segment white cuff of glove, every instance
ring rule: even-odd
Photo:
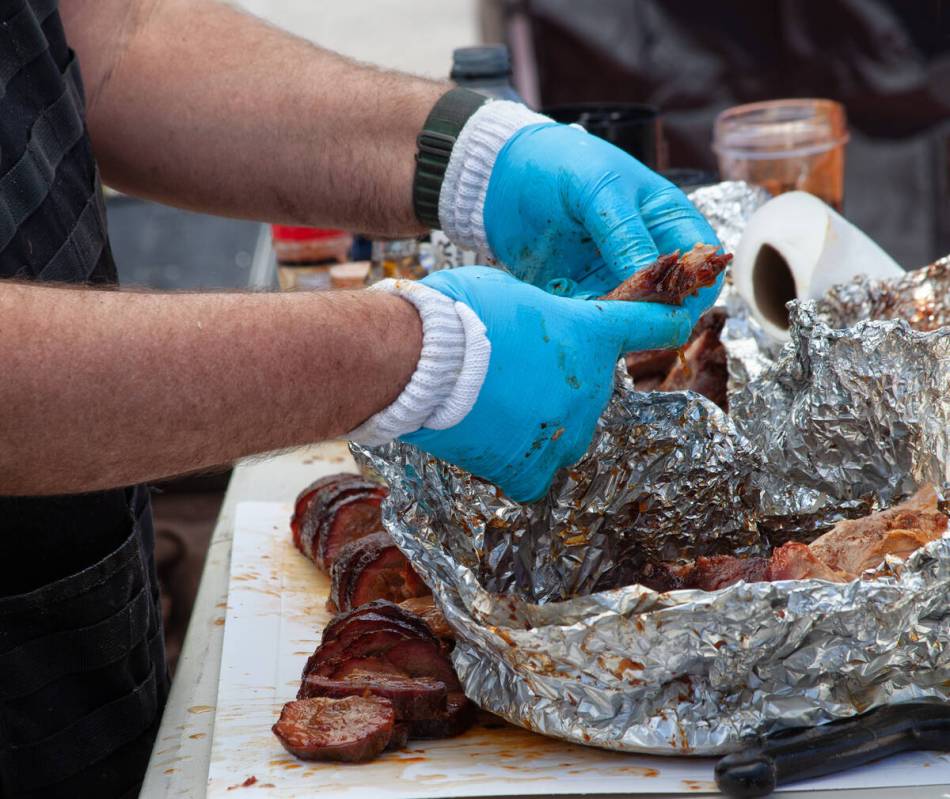
[[[422,320],[423,338],[421,353],[415,371],[406,387],[392,404],[374,415],[345,437],[367,446],[377,446],[424,427],[432,429],[447,429],[459,423],[474,406],[487,372],[491,349],[484,324],[470,307],[418,282],[389,279],[372,286],[370,291],[383,291],[400,296],[415,306]]]
[[[490,252],[484,222],[484,206],[489,181],[499,152],[515,132],[529,125],[553,122],[550,118],[532,111],[522,104],[509,101],[489,101],[476,111],[468,120],[462,129],[453,148],[445,173],[439,197],[439,217],[443,232],[457,245],[480,252]]]

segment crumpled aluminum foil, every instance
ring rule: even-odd
[[[758,349],[754,333],[734,325],[729,343],[730,372],[741,376],[730,395],[731,417],[694,393],[638,393],[621,378],[584,459],[559,475],[545,499],[525,506],[510,501],[494,487],[407,445],[395,443],[371,450],[352,445],[357,461],[379,473],[392,488],[383,510],[385,526],[432,589],[458,637],[453,659],[466,693],[485,708],[529,729],[580,743],[657,754],[715,754],[732,750],[746,737],[853,715],[880,704],[950,694],[950,538],[933,542],[904,561],[887,561],[872,578],[841,585],[812,580],[736,585],[713,593],[689,590],[659,593],[635,584],[601,591],[642,555],[667,559],[722,551],[761,552],[769,535],[809,539],[835,519],[891,503],[923,482],[950,483],[950,328],[915,333],[904,321],[859,321],[867,312],[896,316],[919,313],[921,293],[937,285],[924,312],[943,324],[950,294],[939,285],[950,266],[938,264],[903,285],[856,284],[794,309],[792,339],[778,355]],[[755,205],[748,189],[722,190],[738,213]]]
[[[752,319],[729,318],[730,336],[724,339],[732,374],[754,375],[730,394],[730,411],[736,427],[765,462],[754,482],[759,495],[760,521],[774,544],[791,537],[808,541],[833,522],[887,506],[926,482],[941,485],[950,481],[950,326],[950,274],[950,258],[896,280],[875,282],[864,277],[834,288],[819,302],[793,303],[791,340],[772,361],[757,345]],[[737,332],[740,328],[749,331],[745,340]]]

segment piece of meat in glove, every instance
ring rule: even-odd
[[[720,274],[732,260],[732,254],[719,254],[717,246],[698,244],[684,255],[677,251],[659,257],[653,264],[637,271],[610,292],[599,299],[608,300],[653,302],[680,306],[685,298],[694,294],[700,289],[713,285]]]

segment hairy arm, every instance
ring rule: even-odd
[[[88,100],[87,119],[95,152],[107,182],[128,193],[211,213],[287,223],[330,225],[394,236],[421,232],[410,205],[416,134],[446,85],[363,66],[276,29],[251,16],[211,0],[61,0],[61,11],[70,45],[78,52]],[[312,13],[326,13],[318,2]]]
[[[80,492],[152,480],[227,462],[242,456],[294,446],[343,434],[395,400],[413,373],[421,348],[421,323],[415,309],[400,298],[380,293],[350,292],[275,294],[159,294],[44,287],[0,281],[0,495],[30,495]]]

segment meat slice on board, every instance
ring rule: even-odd
[[[410,727],[410,737],[415,738],[433,739],[454,737],[466,731],[474,722],[477,711],[476,707],[461,691],[449,693],[446,711],[442,714],[428,719],[412,721]]]
[[[365,671],[351,673],[343,679],[335,679],[313,674],[307,675],[303,680],[297,695],[298,699],[313,697],[341,698],[348,696],[378,696],[391,701],[397,721],[410,721],[430,718],[446,712],[447,689],[445,683],[428,677],[404,677]]]
[[[397,602],[431,593],[428,588],[415,572],[408,560],[386,533],[376,533],[351,542],[341,550],[331,569],[331,588],[330,601],[339,611],[346,611],[376,599],[384,599]]]
[[[425,616],[426,604],[420,605],[421,611],[409,603],[423,603],[428,602],[430,606],[434,606],[431,596],[407,600],[399,604],[386,600],[375,600],[364,604],[347,612],[339,613],[327,624],[322,634],[321,641],[325,643],[336,638],[345,630],[365,616],[370,615],[377,618],[384,617],[416,628],[420,636],[425,637],[428,632],[433,632]]]
[[[385,495],[378,491],[367,491],[354,493],[335,500],[327,509],[317,531],[315,548],[316,554],[315,563],[325,571],[329,571],[341,551],[347,544],[373,534],[384,533],[381,515],[381,504]]]
[[[342,699],[311,698],[292,701],[284,705],[279,719],[272,729],[286,750],[301,759],[352,762],[362,762],[373,759],[387,748],[394,733],[395,715],[392,705],[388,700],[374,696],[360,697],[353,696]]]

